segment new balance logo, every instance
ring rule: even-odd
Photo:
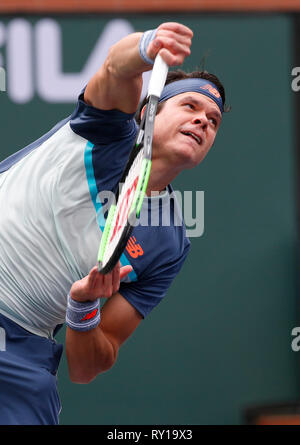
[[[144,252],[140,244],[138,244],[136,239],[133,235],[132,237],[130,237],[127,243],[126,249],[129,254],[132,258],[138,258],[136,257],[141,256],[145,253]]]
[[[89,320],[95,317],[97,313],[98,309],[96,309],[90,313],[86,314],[85,317],[80,320],[81,321]]]

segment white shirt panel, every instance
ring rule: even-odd
[[[81,181],[85,174],[84,154],[87,141],[73,132],[67,123],[44,143],[0,175],[0,216],[1,222],[0,245],[0,312],[12,319],[31,332],[47,337],[52,336],[52,332],[56,325],[64,322],[68,292],[73,282],[85,276],[96,263],[98,245],[102,236],[96,220],[96,214],[87,181]]]

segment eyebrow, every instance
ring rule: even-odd
[[[192,96],[186,96],[182,98],[181,98],[179,102],[180,104],[186,102],[186,101],[191,102],[195,105],[199,107],[203,106],[203,102],[201,100],[197,99]],[[212,114],[217,117],[220,121],[222,120],[222,116],[217,110],[213,109],[208,112],[211,114]]]

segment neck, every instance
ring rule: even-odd
[[[151,193],[159,193],[165,190],[167,186],[171,183],[180,172],[180,170],[173,169],[171,172],[170,168],[166,168],[162,165],[158,165],[158,162],[152,161],[152,166],[146,193],[147,196],[151,196]]]

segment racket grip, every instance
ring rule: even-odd
[[[168,72],[168,66],[166,63],[158,53],[155,59],[153,68],[148,87],[148,97],[152,95],[153,95],[159,98],[164,87],[166,79]]]

